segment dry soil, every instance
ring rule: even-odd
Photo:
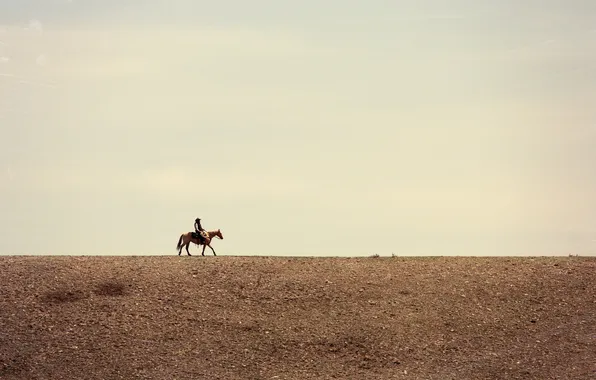
[[[560,258],[313,258],[194,256],[173,256],[0,256],[0,379],[89,379],[431,379],[442,380],[521,379],[536,380],[559,379],[579,380],[596,379],[596,258],[570,257]]]

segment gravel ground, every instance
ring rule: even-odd
[[[0,256],[0,379],[43,379],[355,379],[496,380],[596,379],[596,257],[536,258],[474,258],[452,257],[414,258],[325,258],[172,256]]]

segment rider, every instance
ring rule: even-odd
[[[205,231],[203,227],[201,225],[201,219],[196,217],[194,225],[196,235],[197,235],[200,242],[203,243],[204,239],[202,232]]]

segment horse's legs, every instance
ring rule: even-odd
[[[216,254],[212,246],[210,244],[208,245],[209,247],[212,251],[215,257],[216,255]]]
[[[204,254],[206,246],[204,243],[202,251],[202,256],[206,256]]]
[[[189,249],[190,242],[190,241],[186,243],[186,247],[185,245],[186,251],[188,256],[192,256],[190,253],[188,247]]]

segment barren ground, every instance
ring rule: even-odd
[[[86,256],[0,256],[0,379],[87,379],[434,379],[438,380],[523,379],[596,379],[596,258],[291,258],[273,257],[173,256],[90,257]]]

